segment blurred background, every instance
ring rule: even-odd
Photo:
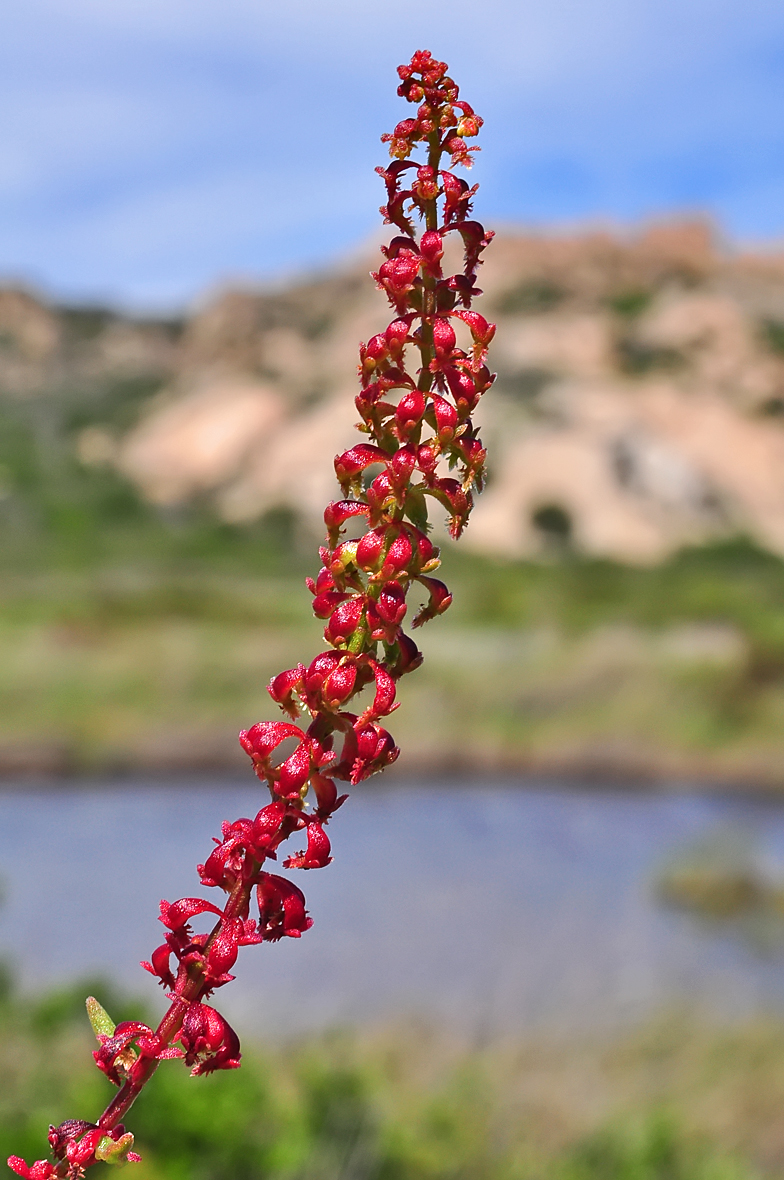
[[[236,731],[272,714],[267,680],[323,646],[302,580],[316,569],[324,504],[336,494],[331,459],[351,441],[357,345],[387,323],[385,302],[370,278],[382,237],[379,135],[402,117],[394,67],[422,45],[447,60],[464,96],[484,117],[475,214],[498,233],[481,276],[498,380],[477,414],[490,456],[490,481],[459,547],[438,535],[454,605],[422,638],[426,664],[404,687],[392,729],[404,752],[394,771],[356,791],[333,825],[334,865],[305,879],[314,928],[298,943],[247,950],[220,1005],[239,1030],[248,1062],[240,1072],[193,1081],[171,1066],[137,1105],[141,1180],[200,1178],[706,1180],[784,1175],[784,78],[784,10],[772,0],[498,0],[378,4],[373,0],[166,0],[31,0],[4,16],[0,55],[0,828],[0,949],[6,965],[0,988],[0,1149],[36,1158],[50,1120],[93,1116],[108,1099],[89,1056],[82,997],[92,989],[118,1018],[160,1012],[161,1000],[135,966],[155,946],[157,901],[190,893],[219,821],[259,810]]]

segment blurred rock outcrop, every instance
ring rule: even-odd
[[[695,221],[652,226],[633,234],[594,232],[568,236],[498,235],[481,277],[485,293],[482,310],[500,324],[492,356],[499,378],[478,414],[492,457],[488,488],[478,504],[466,541],[478,551],[519,556],[569,548],[638,563],[655,562],[683,544],[741,532],[784,554],[784,254],[747,255],[721,250],[708,224]],[[153,502],[166,506],[205,496],[225,520],[247,521],[281,506],[291,507],[318,533],[324,503],[336,490],[329,459],[350,442],[358,342],[385,326],[386,302],[370,280],[367,263],[276,291],[232,290],[217,294],[181,323],[130,320],[99,309],[53,309],[23,290],[0,290],[0,392],[12,399],[103,380],[137,382],[133,413],[108,424],[96,417],[77,426],[74,443],[83,462],[113,462]]]

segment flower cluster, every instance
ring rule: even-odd
[[[284,869],[316,869],[331,863],[328,821],[348,796],[338,793],[338,782],[356,784],[394,762],[400,751],[383,723],[396,708],[396,681],[422,663],[422,655],[403,627],[412,590],[422,599],[412,621],[413,629],[447,610],[452,600],[446,585],[434,576],[440,554],[429,538],[428,503],[434,499],[446,512],[450,535],[458,539],[483,481],[485,452],[470,415],[494,379],[484,362],[495,328],[471,308],[481,254],[493,236],[469,216],[475,190],[453,170],[471,164],[481,120],[463,100],[443,63],[421,50],[400,71],[399,95],[417,107],[386,136],[392,163],[378,170],[386,186],[385,222],[395,229],[374,279],[390,301],[394,316],[386,328],[360,347],[358,410],[363,440],[334,459],[342,496],[325,509],[326,543],[320,550],[322,569],[309,583],[315,616],[324,620],[327,651],[272,678],[268,691],[289,721],[261,721],[239,736],[272,800],[254,816],[224,824],[220,838],[198,871],[202,885],[225,894],[222,906],[194,896],[160,904],[164,939],[143,965],[165,987],[170,1008],[155,1030],[136,1020],[115,1025],[96,1000],[88,999],[88,1012],[99,1044],[94,1061],[119,1092],[95,1125],[71,1119],[50,1130],[51,1159],[28,1164],[12,1156],[8,1165],[28,1180],[77,1179],[92,1163],[134,1161],[133,1138],[120,1121],[162,1060],[181,1057],[194,1075],[240,1066],[240,1045],[235,1031],[206,1000],[229,981],[240,947],[302,935],[311,925],[303,893],[292,881],[263,867],[289,838],[300,833],[306,846],[283,859]],[[462,249],[463,269],[450,276],[443,265],[449,242],[456,237]],[[213,927],[197,934],[191,923],[206,916]],[[347,707],[368,689],[364,705]],[[420,146],[424,154],[419,163],[410,157]],[[307,728],[295,723],[305,714]]]

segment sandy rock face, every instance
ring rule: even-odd
[[[704,222],[656,225],[626,239],[605,231],[567,237],[501,236],[493,246],[482,277],[486,307],[499,324],[493,356],[500,376],[481,410],[491,448],[491,482],[476,510],[466,542],[477,550],[524,557],[559,546],[633,562],[656,562],[679,546],[743,530],[777,551],[784,552],[784,430],[777,415],[784,412],[784,267],[720,256]],[[123,445],[121,466],[154,500],[170,501],[212,488],[218,512],[231,521],[249,520],[278,505],[290,505],[317,534],[325,502],[337,494],[330,459],[352,442],[353,398],[348,380],[356,362],[356,344],[385,323],[386,309],[368,281],[343,275],[332,291],[324,281],[277,296],[230,291],[202,309],[185,331],[184,353],[190,372],[221,364],[236,377],[188,394],[152,415]],[[236,372],[263,372],[265,385],[252,396]],[[776,307],[776,290],[782,306],[782,330],[759,309]]]
[[[661,381],[639,388],[610,383],[573,383],[552,391],[561,415],[559,422],[511,438],[497,464],[497,475],[475,509],[476,524],[466,542],[483,551],[489,545],[520,557],[538,551],[546,540],[535,526],[536,515],[547,505],[560,507],[570,522],[572,542],[585,552],[640,563],[658,561],[678,546],[738,531],[754,533],[765,546],[784,553],[784,432],[762,419],[745,416],[713,391],[685,393],[676,386]]]
[[[603,229],[569,235],[500,234],[480,275],[483,314],[499,323],[491,357],[499,376],[476,415],[490,451],[490,480],[466,536],[477,551],[525,556],[565,547],[631,562],[654,562],[683,545],[743,531],[779,553],[784,549],[784,256],[722,253],[708,224],[693,220],[645,227],[633,234]],[[24,291],[0,291],[0,396],[104,381],[107,387],[151,374],[164,390],[140,406],[135,427],[83,420],[73,446],[82,463],[115,463],[151,502],[175,505],[198,495],[229,521],[247,521],[280,506],[290,507],[315,536],[321,535],[324,503],[338,494],[331,460],[354,442],[357,346],[388,323],[390,310],[369,275],[378,258],[368,260],[279,290],[230,290],[217,293],[181,322],[137,321],[98,309],[53,309]]]
[[[169,505],[184,501],[194,494],[215,490],[225,484],[249,458],[254,449],[266,447],[284,417],[283,401],[272,387],[256,382],[235,378],[210,382],[162,404],[151,412],[123,442],[118,459],[119,469],[138,485],[149,500],[160,505]]]

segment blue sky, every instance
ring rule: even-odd
[[[784,239],[784,4],[777,0],[388,0],[29,0],[6,9],[0,30],[0,276],[35,284],[59,299],[103,299],[137,309],[174,309],[227,279],[266,280],[328,263],[375,234],[382,188],[372,169],[386,157],[377,137],[402,116],[403,103],[395,97],[395,66],[420,45],[448,60],[465,96],[487,119],[475,178],[483,185],[476,211],[489,223],[568,224],[610,219],[624,221],[676,211],[707,210],[731,239]]]

